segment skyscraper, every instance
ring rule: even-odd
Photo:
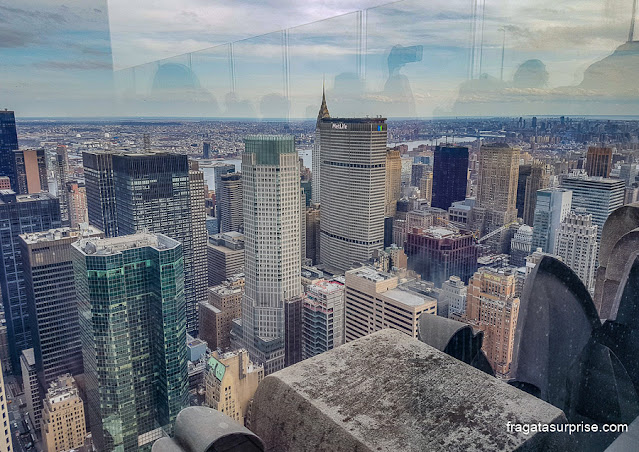
[[[113,174],[113,154],[108,152],[100,151],[91,151],[89,152],[83,152],[83,163],[86,187],[87,206],[89,223],[104,232],[106,237],[114,237],[118,235],[117,215]]]
[[[321,147],[321,139],[320,126],[322,120],[330,118],[330,114],[327,107],[325,95],[325,90],[323,85],[322,99],[316,123],[314,142],[312,153],[312,202],[315,204],[319,204],[321,200],[320,195],[321,186],[320,185],[321,161],[320,155]]]
[[[438,302],[440,304],[448,306],[448,318],[458,318],[464,315],[466,311],[467,293],[467,287],[461,279],[457,276],[451,276],[448,280],[443,283]]]
[[[46,155],[44,149],[31,149],[29,150],[18,150],[14,151],[16,173],[15,178],[17,182],[18,192],[22,194],[40,193],[42,191],[48,191],[48,185],[46,161]]]
[[[608,178],[612,169],[612,148],[608,147],[600,147],[592,146],[588,148],[586,160],[586,173],[592,177],[601,177]]]
[[[596,263],[598,250],[597,235],[597,227],[592,221],[592,216],[581,210],[577,212],[570,212],[565,218],[561,224],[557,234],[554,250],[554,254],[560,257],[579,277],[590,292],[594,293]]]
[[[546,189],[550,184],[550,166],[539,162],[537,162],[532,165],[530,175],[526,178],[523,215],[522,216],[524,223],[531,226],[534,221],[534,216],[538,190]]]
[[[353,262],[364,262],[372,257],[375,250],[382,249],[384,244],[385,178],[387,127],[385,118],[371,118],[349,119],[327,118],[320,121],[321,155],[320,262],[329,267],[342,271],[351,268]]]
[[[518,183],[517,188],[516,205],[518,213],[518,217],[524,218],[523,217],[526,188],[526,182],[531,173],[532,165],[530,164],[519,165]]]
[[[17,195],[11,190],[1,190],[0,198],[0,281],[7,325],[12,368],[17,370],[21,351],[32,347],[32,337],[28,312],[27,295],[25,289],[23,263],[19,243],[19,235],[57,228],[61,226],[59,204],[57,198],[46,192],[29,195]]]
[[[15,162],[14,151],[18,149],[18,142],[14,111],[0,110],[0,176],[5,176],[11,178],[11,186],[14,191],[18,192],[18,187],[15,178]]]
[[[208,289],[208,302],[200,302],[199,311],[199,318],[200,326],[199,330],[200,338],[207,342],[209,348],[212,350],[220,349],[226,351],[231,347],[230,336],[233,320],[241,317],[241,305],[244,292],[245,280],[243,275],[239,275],[229,279],[218,285]]]
[[[516,220],[517,216],[516,201],[520,150],[503,143],[482,145],[480,152],[479,161],[479,169],[476,206],[473,211],[473,227],[483,235],[493,231]],[[502,241],[499,237],[498,242]]]
[[[149,451],[154,440],[163,435],[163,430],[170,433],[178,412],[188,404],[188,383],[183,259],[182,246],[179,242],[161,234],[144,233],[107,239],[83,239],[72,244],[83,352],[88,413],[94,443],[98,450],[119,450],[123,452]]]
[[[269,374],[284,367],[284,306],[286,301],[301,296],[300,267],[300,183],[298,157],[292,136],[269,136],[259,135],[247,137],[242,161],[244,216],[246,285],[242,305],[242,340],[253,359],[264,366],[265,372]],[[383,182],[382,178],[382,207],[383,211]]]
[[[66,183],[66,192],[68,197],[69,207],[69,219],[71,227],[78,227],[79,223],[88,223],[88,216],[86,192],[86,187],[84,182],[75,180],[76,181],[70,181]]]
[[[117,201],[117,214],[118,234],[122,235],[145,231],[164,234],[179,242],[183,245],[187,326],[189,334],[195,335],[198,327],[197,312],[198,303],[206,299],[206,235],[204,209],[203,178],[195,175],[202,173],[190,170],[187,155],[153,152],[142,154],[114,154],[112,158],[115,197]]]
[[[344,285],[336,281],[320,280],[309,285],[303,299],[302,310],[302,358],[306,359],[334,348],[344,343]]]
[[[208,240],[207,249],[208,281],[208,286],[215,286],[222,283],[232,276],[244,272],[244,263],[245,253],[244,249],[245,241],[244,235],[237,232],[230,232],[230,233],[211,235]]]
[[[32,335],[37,374],[42,390],[45,391],[56,378],[67,373],[75,376],[83,373],[82,355],[79,331],[79,325],[71,249],[71,244],[81,238],[96,237],[103,237],[103,233],[92,226],[81,229],[63,228],[20,235],[20,252],[23,263],[25,288]]]
[[[216,204],[219,208],[220,226],[220,233],[231,232],[241,232],[243,228],[243,214],[242,191],[242,174],[236,172],[220,175],[220,184],[216,189]]]
[[[437,146],[434,152],[433,172],[432,207],[434,207],[446,210],[455,202],[462,201],[466,198],[466,189],[468,177],[468,165],[469,153],[467,147],[453,146]]]
[[[624,201],[624,181],[616,179],[601,178],[595,177],[588,177],[581,174],[575,174],[562,180],[561,187],[572,191],[572,209],[575,210],[583,208],[585,212],[592,215],[592,221],[597,227],[597,239],[600,243],[602,230],[605,222],[609,215],[616,209],[622,206]]]
[[[58,184],[58,196],[60,200],[61,217],[63,225],[67,226],[71,225],[70,210],[70,193],[66,188],[67,184],[69,167],[68,160],[67,146],[62,145],[58,145],[56,149],[55,162],[56,166],[55,171]]]
[[[421,180],[426,172],[432,172],[434,168],[430,165],[419,163],[414,163],[411,167],[411,174],[410,185],[415,187],[419,187]]]
[[[569,190],[558,188],[551,188],[538,191],[533,226],[532,251],[541,248],[543,252],[552,253],[555,247],[557,231],[558,231],[561,223],[571,210],[573,197],[573,193]]]
[[[62,452],[81,448],[85,443],[86,425],[83,401],[80,396],[75,380],[71,375],[65,375],[57,378],[49,387],[43,400],[42,419],[42,433],[44,452]]]
[[[533,228],[525,224],[520,226],[511,241],[510,258],[510,264],[516,267],[521,267],[525,266],[525,258],[532,253]]]
[[[231,164],[222,163],[214,166],[215,193],[215,208],[216,216],[218,223],[218,230],[221,231],[221,196],[222,198],[221,190],[222,184],[221,179],[223,175],[235,172],[235,165]]]
[[[401,196],[401,160],[400,151],[392,149],[386,151],[386,178],[385,182],[386,190],[386,200],[385,217],[394,217],[397,209],[397,202]]]

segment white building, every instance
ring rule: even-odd
[[[594,292],[595,275],[597,254],[598,247],[597,242],[597,226],[593,224],[592,216],[581,210],[576,212],[571,212],[562,223],[558,232],[554,252],[557,255],[578,275],[586,287],[591,293]]]
[[[302,305],[302,358],[306,359],[334,348],[344,343],[344,285],[336,281],[319,280],[308,286]]]
[[[446,304],[448,305],[448,317],[457,316],[463,316],[466,310],[467,287],[461,279],[457,276],[452,276],[442,284],[441,292],[439,298],[439,303]]]
[[[511,241],[510,264],[517,267],[521,267],[525,266],[525,257],[531,254],[533,237],[533,228],[527,225],[521,225]]]
[[[556,239],[556,235],[561,223],[569,213],[571,208],[573,193],[569,190],[557,188],[547,188],[549,189],[538,190],[534,216],[533,230],[532,249],[541,248],[543,252],[553,253]]]

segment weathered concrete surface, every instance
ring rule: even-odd
[[[508,432],[506,423],[565,423],[566,419],[562,411],[542,401],[397,331],[383,330],[302,362],[266,377],[258,388],[250,413],[250,429],[263,440],[268,451],[329,451],[333,452],[394,451],[440,451],[569,450],[569,438],[561,434],[529,434]]]

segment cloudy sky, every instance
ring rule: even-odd
[[[406,111],[425,116],[452,108],[459,88],[468,76],[473,35],[478,49],[482,41],[481,74],[500,79],[502,44],[505,28],[504,79],[508,82],[525,60],[540,59],[548,72],[547,88],[579,85],[586,67],[608,55],[627,39],[632,0],[485,0],[485,11],[477,10],[485,19],[472,34],[472,0],[406,0],[387,5],[385,0],[71,0],[0,0],[0,107],[13,108],[20,116],[97,116],[119,114],[163,116],[168,109],[179,115],[217,115],[236,111],[240,115],[266,115],[270,108],[263,100],[289,95],[291,117],[302,117],[314,109],[323,78],[338,110],[344,104],[343,114],[382,112],[390,97],[410,93],[410,101],[387,108],[394,116]],[[388,57],[393,46],[422,46],[422,59],[406,64],[399,72],[401,79],[389,80]],[[479,49],[472,66],[479,76]],[[182,89],[187,84],[190,92],[171,92],[171,85]],[[228,47],[222,44],[235,41],[231,60]],[[347,97],[357,91],[350,105]],[[276,32],[288,28],[287,36]],[[366,14],[352,13],[367,8]]]

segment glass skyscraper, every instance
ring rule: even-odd
[[[462,201],[466,198],[466,192],[468,176],[468,168],[469,152],[467,147],[449,146],[437,146],[434,152],[432,200],[431,206],[446,210],[451,206],[453,202]]]
[[[14,371],[19,368],[19,359],[21,351],[32,347],[32,340],[24,278],[23,262],[19,244],[19,235],[47,230],[61,227],[59,202],[57,198],[46,192],[28,195],[17,195],[11,190],[0,190],[0,282],[7,325],[11,362]]]
[[[10,177],[13,191],[17,191],[17,187],[15,177],[15,162],[14,151],[18,149],[18,142],[14,111],[0,110],[0,176],[5,176]]]
[[[144,233],[108,239],[83,239],[73,244],[73,258],[77,289],[86,386],[88,413],[94,442],[97,450],[130,452],[150,450],[153,442],[165,432],[170,433],[178,412],[188,404],[188,383],[184,281],[182,246],[179,242],[161,234]]]

